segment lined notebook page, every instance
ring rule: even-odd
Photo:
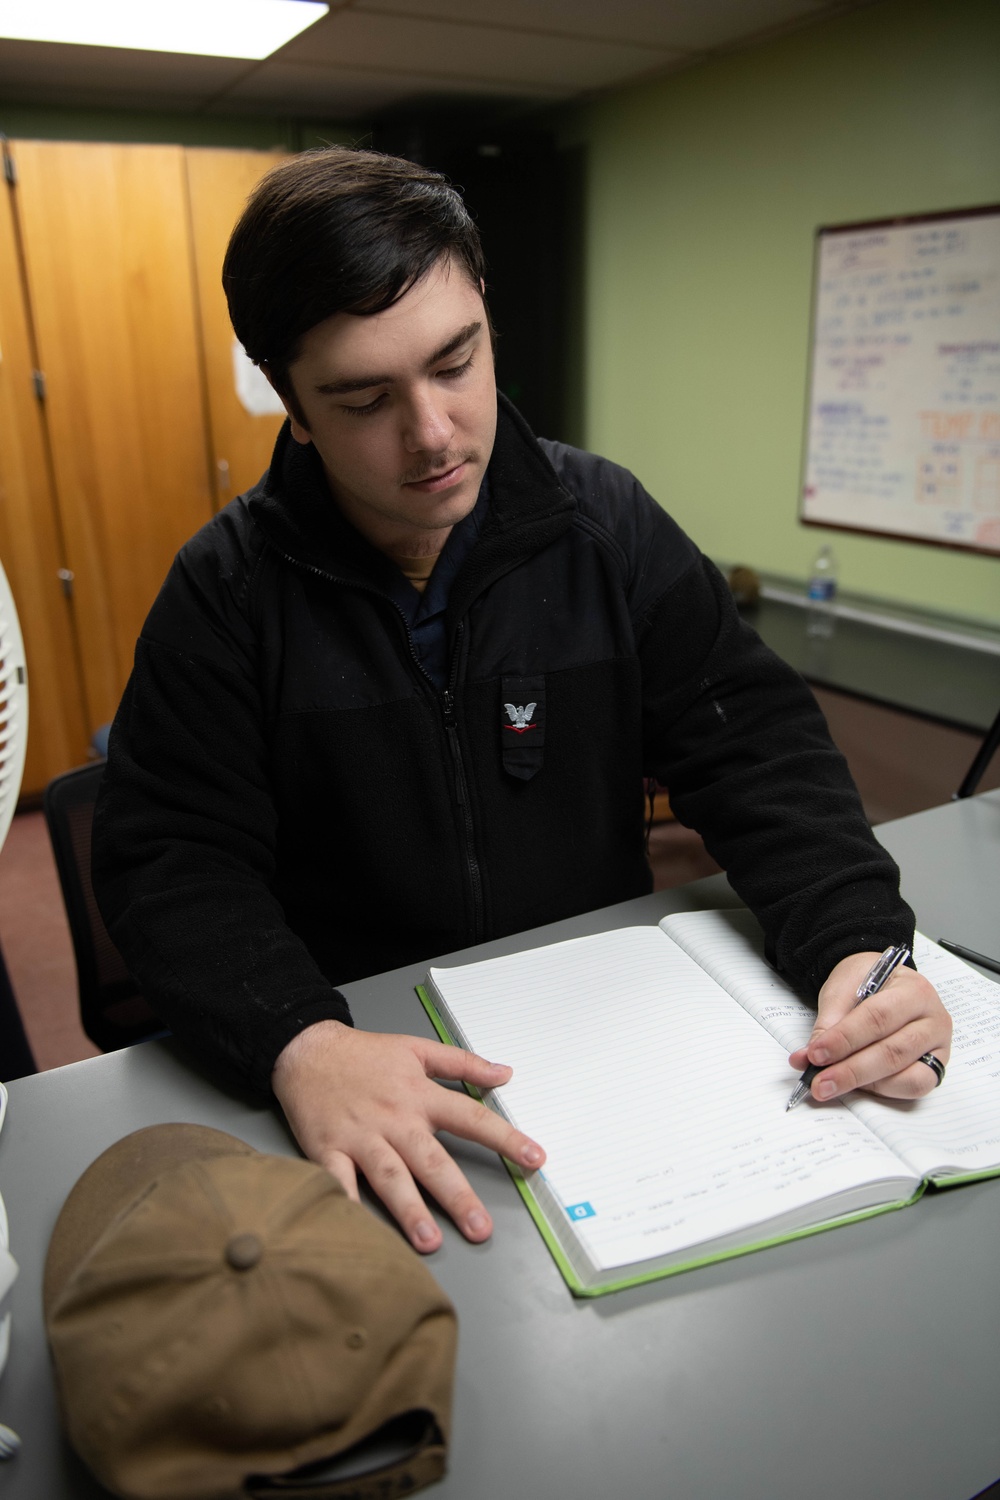
[[[851,1097],[850,1108],[921,1176],[986,1170],[1000,1163],[1000,986],[918,932],[913,953],[918,968],[936,987],[954,1022],[953,1046],[944,1085],[918,1101],[890,1101],[859,1093]],[[763,941],[758,924],[748,911],[685,913],[663,919],[662,928],[720,982],[789,1049],[803,1044],[811,1030],[813,1013],[763,961]]]
[[[691,960],[653,927],[623,929],[456,969],[433,968],[430,973],[455,1040],[487,1057],[513,1066],[513,1079],[494,1093],[504,1114],[543,1145],[548,1155],[544,1176],[597,1266],[604,1269],[661,1256],[770,1220],[797,1214],[802,1225],[827,1219],[830,1209],[810,1212],[806,1205],[856,1186],[906,1176],[898,1160],[844,1109],[784,1112],[790,1084],[785,1051]],[[906,1185],[886,1197],[909,1196]]]
[[[661,920],[660,928],[722,986],[781,1044],[786,1054],[805,1044],[809,1037],[815,1017],[815,1007],[799,997],[787,982],[773,970],[764,957],[764,937],[759,924],[749,909],[733,909],[675,914]],[[795,1076],[789,1072],[789,1094],[794,1086]]]

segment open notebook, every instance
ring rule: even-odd
[[[442,1038],[514,1067],[511,1082],[484,1095],[485,1103],[544,1145],[548,1158],[541,1172],[512,1174],[568,1284],[578,1294],[592,1296],[912,1202],[929,1181],[943,1186],[1000,1172],[1000,987],[918,933],[913,953],[919,969],[936,985],[956,1024],[953,1051],[944,1085],[920,1101],[894,1102],[859,1094],[826,1106],[808,1100],[790,1113],[784,1108],[796,1080],[786,1056],[808,1038],[815,1012],[764,961],[761,931],[749,911],[694,912],[666,917],[658,927],[627,928],[454,968],[432,968],[419,994]]]

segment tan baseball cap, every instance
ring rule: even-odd
[[[106,1488],[129,1500],[222,1500],[226,1497],[293,1497],[394,1500],[438,1479],[444,1474],[456,1344],[455,1310],[419,1258],[395,1231],[346,1197],[339,1183],[320,1167],[297,1158],[264,1155],[228,1134],[195,1125],[173,1124],[139,1130],[116,1143],[87,1169],[70,1192],[51,1235],[42,1298],[65,1428],[78,1453]]]

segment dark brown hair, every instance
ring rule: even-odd
[[[335,313],[374,314],[394,304],[443,256],[452,255],[477,286],[484,275],[484,260],[477,230],[457,190],[440,174],[399,158],[342,146],[303,152],[270,171],[254,189],[230,239],[221,275],[235,332],[252,361],[264,366],[282,396],[293,397],[287,374],[304,334]]]

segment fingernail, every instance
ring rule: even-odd
[[[809,1056],[812,1061],[817,1064],[823,1064],[830,1061],[830,1052],[828,1047],[822,1045],[809,1048]]]
[[[474,1210],[467,1216],[467,1226],[470,1231],[477,1234],[489,1229],[489,1221],[487,1215],[482,1211],[478,1210]]]
[[[543,1157],[541,1150],[535,1146],[529,1146],[524,1149],[522,1153],[522,1162],[529,1167],[536,1167],[541,1164]]]
[[[435,1244],[437,1236],[434,1225],[430,1221],[424,1220],[417,1223],[414,1227],[413,1235],[415,1240],[422,1246],[429,1246]]]
[[[814,1095],[820,1099],[829,1099],[835,1096],[837,1092],[837,1084],[832,1080],[825,1079],[818,1082],[814,1088]]]

